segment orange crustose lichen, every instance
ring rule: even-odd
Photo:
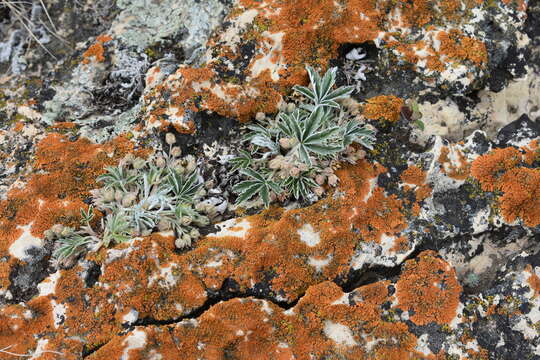
[[[471,175],[479,181],[483,190],[486,191],[493,191],[499,188],[502,175],[517,166],[521,161],[522,155],[516,148],[511,147],[507,148],[501,149],[496,149],[491,152],[476,159],[473,163],[471,169]]]
[[[415,185],[420,186],[424,184],[426,177],[426,173],[419,168],[418,166],[414,165],[412,165],[407,168],[401,175],[401,180],[406,183]]]
[[[524,155],[516,148],[510,147],[509,148],[497,149],[476,159],[471,166],[471,173],[474,178],[479,181],[483,191],[499,192],[503,193],[498,198],[499,207],[502,215],[507,222],[514,222],[518,218],[522,220],[525,225],[533,227],[540,224],[540,173],[538,168],[530,168],[523,166],[533,164],[530,161],[530,156]]]
[[[504,174],[501,178],[500,190],[504,193],[499,200],[501,213],[508,222],[514,222],[518,217],[522,220],[526,226],[534,227],[540,223],[540,171],[523,167],[513,169]]]
[[[487,52],[485,44],[481,41],[464,36],[460,30],[454,29],[448,32],[439,32],[438,39],[440,42],[440,53],[446,56],[450,59],[465,60],[471,61],[471,62],[480,67],[487,65]]]
[[[43,232],[54,224],[76,225],[80,216],[79,208],[87,206],[82,201],[89,195],[88,191],[96,187],[95,178],[104,171],[104,166],[111,164],[132,149],[132,145],[126,138],[121,137],[105,145],[94,144],[84,138],[72,142],[65,136],[53,133],[48,136],[37,145],[34,168],[36,172],[28,180],[27,185],[22,188],[13,188],[8,194],[8,198],[0,203],[0,252],[7,253],[10,246],[23,232],[22,227],[26,225],[31,225],[30,232],[32,236],[41,237]]]
[[[528,264],[525,270],[530,273],[530,275],[528,281],[529,286],[530,286],[535,293],[535,296],[540,296],[540,278],[535,272],[532,266]]]
[[[399,120],[401,112],[401,109],[404,103],[403,99],[396,97],[392,95],[380,95],[367,100],[367,103],[364,108],[364,114],[368,119],[389,121],[390,122],[395,122]]]
[[[104,53],[104,44],[112,40],[112,38],[108,35],[101,35],[96,38],[96,43],[92,44],[83,54],[83,63],[86,64],[90,63],[90,58],[93,57],[96,62],[102,62],[105,60]]]
[[[415,312],[411,317],[411,321],[418,325],[425,325],[432,322],[442,325],[450,323],[455,318],[459,302],[459,297],[461,293],[461,288],[456,276],[455,270],[442,260],[436,257],[434,252],[425,252],[416,259],[410,260],[406,262],[402,276],[396,285],[398,304],[402,309]]]
[[[151,326],[135,329],[138,333],[144,332],[145,344],[129,351],[130,358],[140,359],[147,358],[152,354],[160,354],[163,358],[214,359],[232,358],[242,360],[258,358],[286,360],[293,359],[306,360],[314,358],[335,358],[354,360],[398,360],[407,359],[440,360],[445,358],[444,350],[435,356],[426,356],[417,350],[418,339],[400,319],[390,315],[403,304],[392,305],[389,310],[384,304],[394,303],[399,294],[390,295],[389,288],[393,282],[386,280],[359,287],[346,295],[334,282],[324,281],[308,288],[305,294],[293,308],[287,311],[267,301],[251,298],[229,300],[213,306],[199,317],[196,323],[188,320],[166,327]],[[437,315],[429,308],[426,319],[447,324],[455,314],[460,289],[452,269],[432,252],[423,252],[414,264],[409,263],[405,272],[400,276],[395,285],[398,289],[409,286],[419,293],[421,286],[426,285],[424,297],[428,294],[434,308],[448,313]],[[132,336],[133,332],[126,335],[115,336],[110,342],[89,357],[90,360],[114,357],[124,352],[127,347],[127,337]],[[334,325],[350,331],[351,339],[346,344],[334,338],[331,329]],[[428,277],[426,281],[414,282],[411,278],[412,266]],[[411,319],[420,323],[422,307],[411,305],[417,312]],[[438,285],[451,287],[446,292],[433,287],[428,281],[433,281]]]
[[[305,65],[310,65],[324,72],[331,60],[337,56],[340,45],[348,43],[360,44],[369,41],[373,41],[382,35],[388,47],[405,46],[414,63],[414,47],[421,49],[420,43],[411,45],[409,41],[402,40],[396,31],[386,33],[386,26],[397,28],[407,27],[418,28],[439,24],[442,19],[459,23],[463,17],[470,17],[468,11],[477,4],[476,0],[457,1],[453,0],[435,4],[432,0],[414,0],[409,2],[357,0],[338,2],[331,0],[322,0],[315,2],[308,0],[287,1],[277,0],[241,0],[230,12],[226,22],[230,24],[228,31],[216,34],[207,44],[212,51],[207,63],[202,68],[182,67],[144,96],[151,123],[158,120],[163,128],[171,124],[185,132],[193,131],[194,127],[189,125],[190,117],[184,118],[185,111],[210,111],[245,121],[251,118],[258,112],[272,113],[276,111],[283,95],[288,94],[292,85],[308,83]],[[483,42],[464,36],[458,29],[447,32],[441,32],[437,41],[442,44],[440,54],[432,55],[439,63],[439,71],[445,69],[441,61],[467,61],[479,66],[485,64],[487,54]],[[373,100],[367,111],[374,117],[394,121],[398,120],[402,99],[384,96]],[[241,73],[231,74],[226,65],[232,62],[242,69]],[[243,44],[253,44],[252,56],[246,56]],[[205,72],[204,77],[196,77],[197,81],[190,80],[191,73]],[[433,59],[427,59],[429,63],[434,63]]]

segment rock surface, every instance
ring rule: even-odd
[[[0,97],[0,357],[43,359],[442,359],[540,359],[540,51],[540,3],[526,0],[373,1],[252,1],[57,1],[52,4],[21,5],[33,21],[28,30],[12,8],[0,5]],[[377,130],[376,143],[357,164],[344,164],[336,171],[340,185],[326,197],[310,205],[294,204],[246,214],[230,205],[236,200],[231,188],[239,180],[228,161],[237,154],[244,125],[261,112],[270,114],[294,99],[292,85],[307,83],[306,64],[322,69],[337,65],[338,85],[355,85],[355,111]],[[106,166],[117,164],[127,153],[143,157],[155,151],[170,149],[164,134],[173,133],[183,153],[196,155],[205,180],[211,179],[206,200],[221,211],[190,249],[176,249],[174,232],[158,232],[80,256],[74,266],[58,269],[49,262],[55,245],[43,233],[57,223],[74,226]],[[409,112],[422,114],[415,122]]]

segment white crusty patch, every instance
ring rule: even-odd
[[[126,324],[132,324],[138,319],[139,313],[134,309],[130,309],[130,311],[123,316],[122,319],[123,323]]]
[[[48,339],[43,339],[43,338],[38,340],[36,348],[30,360],[34,359],[38,360],[37,359],[41,358],[42,355],[47,352],[45,349],[49,341]]]
[[[429,335],[427,334],[422,334],[417,340],[417,344],[415,350],[422,353],[424,356],[428,356],[433,355],[430,349],[429,348]]]
[[[270,70],[270,75],[273,81],[278,81],[280,77],[278,72],[285,67],[281,62],[282,40],[285,33],[281,32],[272,34],[266,31],[261,35],[271,40],[264,42],[266,48],[265,55],[254,61],[251,67],[251,75],[254,79],[266,70]],[[276,56],[280,57],[277,62],[273,62],[272,59]]]
[[[50,275],[44,280],[39,284],[37,286],[39,292],[39,296],[46,296],[55,293],[55,289],[56,285],[57,282],[60,277],[60,271],[56,271],[56,272]]]
[[[33,247],[37,247],[39,248],[43,247],[43,240],[39,238],[33,236],[30,231],[32,223],[24,226],[17,226],[24,231],[23,232],[16,241],[13,242],[9,248],[9,255],[20,260],[24,260],[30,256],[26,252]]]
[[[329,265],[332,259],[332,255],[327,256],[329,257],[323,258],[309,257],[308,262],[308,264],[314,267],[315,267],[316,271],[318,272],[322,272],[322,270],[325,266]]]
[[[134,249],[133,245],[135,240],[138,239],[143,239],[141,238],[134,238],[129,241],[129,246],[125,248],[121,249],[108,249],[107,252],[107,257],[105,263],[105,264],[109,264],[114,261],[121,258],[127,257]]]
[[[326,336],[337,344],[340,345],[350,347],[358,345],[354,338],[352,330],[348,327],[344,325],[327,320],[324,323],[324,329],[323,329],[325,336]]]
[[[341,297],[334,301],[331,305],[339,305],[341,304],[346,305],[350,305],[350,303],[349,299],[350,293],[344,293]]]
[[[300,236],[300,240],[310,247],[313,247],[319,244],[321,239],[319,233],[315,231],[311,225],[312,224],[304,224],[301,228],[297,230],[297,232]]]
[[[241,42],[241,38],[240,35],[242,30],[246,28],[248,24],[251,24],[259,12],[255,9],[251,9],[244,12],[231,22],[232,23],[220,37],[221,41],[228,43],[228,45],[232,47]]]
[[[64,322],[65,318],[66,310],[67,310],[65,305],[60,303],[56,303],[56,301],[55,300],[51,300],[51,304],[53,311],[53,316],[54,324],[55,328],[56,328]]]
[[[121,360],[129,360],[129,351],[132,350],[139,349],[143,348],[146,344],[147,336],[145,331],[137,329],[132,332],[124,341],[124,345],[126,345],[122,354]]]
[[[173,266],[176,265],[171,263],[166,266],[160,266],[159,269],[160,272],[152,275],[149,279],[149,286],[153,284],[156,280],[161,287],[171,288],[176,285],[177,281],[177,277],[173,273]]]
[[[220,229],[219,231],[213,234],[208,235],[208,237],[230,237],[228,236],[235,237],[244,238],[251,226],[250,222],[246,218],[239,221],[236,219],[231,219],[218,224],[217,225]]]
[[[270,307],[268,302],[264,300],[262,300],[261,303],[261,309],[268,314],[272,314],[273,312],[272,308]]]

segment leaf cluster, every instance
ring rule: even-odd
[[[274,120],[248,125],[249,132],[244,139],[250,146],[249,150],[242,150],[237,158],[232,160],[234,170],[238,170],[247,179],[233,187],[233,191],[239,194],[237,204],[245,203],[254,198],[260,198],[267,208],[274,195],[306,200],[320,195],[322,187],[331,172],[327,167],[340,159],[353,142],[370,149],[375,139],[373,131],[356,120],[346,116],[338,101],[350,96],[354,89],[350,86],[334,88],[336,80],[336,68],[329,69],[322,77],[312,67],[306,67],[311,83],[309,87],[295,86],[293,89],[307,100],[291,111],[281,111]]]
[[[186,246],[200,236],[197,227],[209,225],[209,218],[196,209],[196,204],[200,201],[202,185],[193,158],[177,159],[168,155],[160,157],[159,162],[157,157],[147,160],[129,157],[116,166],[105,168],[106,172],[97,178],[102,187],[92,191],[93,205],[86,211],[81,208],[81,226],[79,230],[68,229],[56,235],[56,248],[53,255],[57,261],[63,261],[77,256],[86,249],[92,248],[97,249],[101,246],[109,246],[127,241],[134,236],[145,236],[157,229],[161,231],[173,230]],[[95,231],[90,223],[95,216],[94,207],[104,214]]]

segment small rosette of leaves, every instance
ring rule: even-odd
[[[48,231],[49,237],[56,240],[53,256],[56,262],[65,263],[91,248],[95,250],[102,246],[107,247],[128,241],[133,237],[149,235],[152,231],[174,231],[182,246],[187,246],[201,235],[196,228],[208,225],[210,220],[203,212],[205,207],[200,207],[202,186],[193,157],[180,158],[176,156],[157,154],[147,160],[128,156],[116,166],[105,168],[106,172],[97,178],[102,187],[91,192],[93,205],[103,216],[94,228],[91,223],[94,216],[94,207],[90,206],[87,211],[81,209],[81,227],[77,230],[68,228],[62,232]]]
[[[275,198],[285,199],[290,198],[303,201],[316,199],[323,194],[325,185],[335,186],[338,178],[332,173],[343,160],[353,163],[366,154],[361,148],[371,149],[375,139],[375,132],[358,121],[341,106],[339,101],[349,97],[354,88],[349,86],[335,88],[337,68],[332,68],[321,77],[312,67],[306,67],[311,83],[309,87],[295,86],[294,90],[309,101],[280,112],[275,119],[248,125],[249,131],[244,139],[249,145],[249,149],[242,150],[237,158],[232,160],[233,171],[239,170],[242,175],[248,179],[233,187],[233,191],[238,194],[237,204],[245,204],[252,199],[260,199],[265,207],[269,206],[270,201]]]
[[[237,184],[233,187],[233,191],[239,194],[238,203],[242,203],[252,198],[256,195],[260,196],[265,206],[268,207],[270,203],[270,196],[271,192],[278,193],[282,192],[279,184],[271,179],[269,175],[263,175],[249,168],[241,169],[241,174],[249,178],[250,179]]]

